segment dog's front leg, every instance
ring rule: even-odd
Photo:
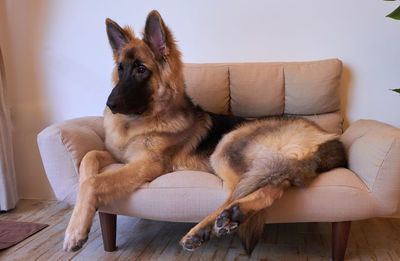
[[[88,235],[95,212],[100,204],[105,204],[113,199],[125,196],[139,188],[143,184],[150,181],[159,176],[163,173],[161,166],[152,161],[139,160],[128,164],[121,168],[113,170],[85,178],[80,185],[75,207],[66,231],[63,248],[67,251],[75,251],[81,248],[83,244],[87,241]]]
[[[75,206],[66,231],[64,240],[63,249],[66,251],[76,251],[81,248],[83,244],[87,241],[92,221],[96,211],[98,205],[98,201],[95,194],[93,190],[93,185],[88,183],[90,182],[93,183],[93,179],[89,178],[82,183],[80,185]]]

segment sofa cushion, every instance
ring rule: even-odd
[[[198,105],[211,112],[225,114],[231,113],[238,116],[247,117],[256,117],[280,115],[286,114],[310,117],[317,123],[329,127],[322,127],[332,132],[341,133],[343,119],[340,113],[340,81],[342,70],[342,62],[337,59],[331,59],[322,61],[302,62],[264,63],[227,63],[205,64],[185,64],[184,69],[186,88],[189,97]],[[331,113],[331,117],[324,117]]]
[[[226,192],[223,188],[223,184],[221,179],[213,174],[197,171],[177,171],[160,176],[151,182],[144,184],[141,188],[131,195],[125,198],[116,200],[111,202],[106,206],[100,207],[100,211],[120,214],[124,215],[159,220],[185,222],[194,222],[198,221],[213,210],[217,209],[227,196]],[[114,164],[102,170],[111,170],[122,166],[122,164]]]
[[[322,114],[308,115],[301,115],[302,117],[310,120],[314,122],[318,125],[323,129],[329,132],[334,133],[342,134],[343,132],[343,118],[340,112],[333,112],[331,113]]]
[[[196,105],[200,105],[204,110],[220,114],[229,114],[229,88],[228,69],[228,65],[224,64],[185,64],[184,71],[185,83],[186,91],[188,95]]]
[[[284,86],[284,70],[283,65],[271,63],[247,63],[243,64],[233,64],[229,66],[230,86],[230,99],[231,110],[234,115],[245,117],[257,117],[269,115],[282,115],[284,111],[284,101],[285,97]]]
[[[342,70],[342,64],[340,60],[332,59],[333,60],[316,61],[312,62],[288,63],[284,65],[285,77],[285,108],[284,112],[287,114],[316,114],[332,112],[340,110],[340,82]]]

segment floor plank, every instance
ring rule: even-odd
[[[15,246],[0,252],[0,260],[72,260],[76,261],[101,260],[172,260],[176,261],[221,260],[330,260],[330,253],[331,227],[329,223],[270,224],[266,225],[263,237],[250,258],[245,253],[237,236],[232,235],[221,238],[214,238],[195,252],[189,252],[182,250],[178,243],[181,238],[194,224],[155,221],[119,216],[117,222],[117,240],[118,250],[109,254],[103,250],[100,226],[98,216],[96,215],[89,237],[89,241],[82,250],[72,253],[62,251],[64,232],[73,208],[62,202],[29,200],[21,200],[15,210],[0,214],[0,220],[7,220],[46,223],[50,226]],[[386,260],[391,261],[400,260],[400,219],[390,218],[377,218],[353,222],[351,229],[346,256],[346,260]]]

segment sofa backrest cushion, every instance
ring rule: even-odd
[[[184,70],[186,89],[187,94],[191,97],[194,103],[199,105],[208,111],[221,114],[232,114],[244,117],[257,117],[277,115],[294,115],[305,116],[315,121],[322,127],[331,132],[341,132],[343,120],[340,113],[340,81],[342,70],[342,63],[338,58],[320,61],[304,62],[260,63],[225,63],[203,64],[185,64]]]

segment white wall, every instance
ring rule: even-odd
[[[184,55],[184,62],[298,61],[313,60],[337,57],[344,61],[343,94],[344,100],[343,107],[349,123],[361,118],[375,119],[400,127],[399,107],[400,97],[387,89],[399,88],[400,66],[400,22],[384,17],[398,6],[399,2],[349,0],[322,1],[314,0],[296,0],[278,1],[266,0],[240,1],[234,0],[214,1],[210,0],[194,1],[107,1],[89,0],[81,1],[61,0],[57,1],[43,0],[0,0],[0,43],[4,51],[14,126],[15,151],[20,195],[25,198],[52,198],[52,193],[42,167],[36,144],[36,134],[49,124],[71,118],[90,115],[101,115],[111,86],[111,70],[113,63],[105,32],[104,20],[107,16],[122,24],[131,24],[138,35],[141,31],[148,11],[157,9],[175,34]]]

